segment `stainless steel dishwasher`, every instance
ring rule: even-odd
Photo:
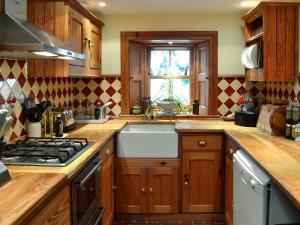
[[[290,202],[259,166],[242,150],[239,150],[234,154],[233,163],[233,225],[300,225],[300,213]]]

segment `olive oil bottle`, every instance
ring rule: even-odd
[[[49,138],[53,137],[53,112],[51,108],[51,106],[48,106],[46,111],[44,115],[44,135],[45,137],[49,137]]]

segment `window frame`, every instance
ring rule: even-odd
[[[121,94],[122,98],[121,103],[121,115],[129,115],[131,110],[130,107],[130,81],[131,79],[129,71],[129,50],[130,42],[133,41],[143,43],[153,43],[152,40],[189,40],[195,42],[200,42],[207,41],[209,44],[209,79],[208,110],[207,115],[202,117],[209,118],[215,118],[219,115],[217,109],[218,97],[218,31],[123,31],[125,32],[120,32],[121,36],[121,73],[120,78],[122,87],[121,88]],[[196,84],[192,89],[196,91]],[[196,80],[193,82],[195,85]]]
[[[195,74],[195,48],[193,45],[189,44],[182,44],[180,45],[158,45],[160,46],[152,45],[146,45],[146,68],[147,74],[145,82],[145,92],[148,97],[152,94],[150,92],[151,88],[151,79],[170,79],[168,78],[175,79],[188,79],[190,83],[190,97],[189,102],[191,106],[192,102],[195,98],[195,93],[194,89],[196,84],[194,84],[196,75]],[[152,75],[150,74],[151,62],[151,51],[153,50],[157,50],[160,49],[170,49],[168,50],[177,49],[186,49],[190,51],[190,75],[168,75],[158,76]]]

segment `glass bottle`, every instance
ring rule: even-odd
[[[293,105],[289,104],[286,109],[286,123],[290,123],[289,124],[291,123],[293,119],[293,115],[292,106]]]
[[[51,106],[48,106],[46,111],[44,115],[44,136],[47,137],[51,138],[53,135],[53,112]]]
[[[296,126],[295,131],[296,135],[295,136],[295,140],[296,142],[300,142],[300,123],[299,122],[294,126]]]
[[[58,137],[62,137],[63,135],[63,124],[61,116],[61,114],[57,114],[56,117],[55,128],[56,132],[55,136]]]
[[[286,124],[286,132],[285,136],[287,139],[291,139],[291,125],[290,124]]]
[[[294,105],[293,108],[292,116],[293,118],[293,124],[297,124],[299,121],[299,106],[298,105]]]

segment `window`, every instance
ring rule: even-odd
[[[191,53],[190,49],[186,48],[154,48],[150,50],[150,66],[149,70],[150,76],[150,93],[151,99],[160,100],[175,98],[180,101],[181,101],[183,105],[190,105],[190,86],[191,64],[190,57],[191,59]]]

